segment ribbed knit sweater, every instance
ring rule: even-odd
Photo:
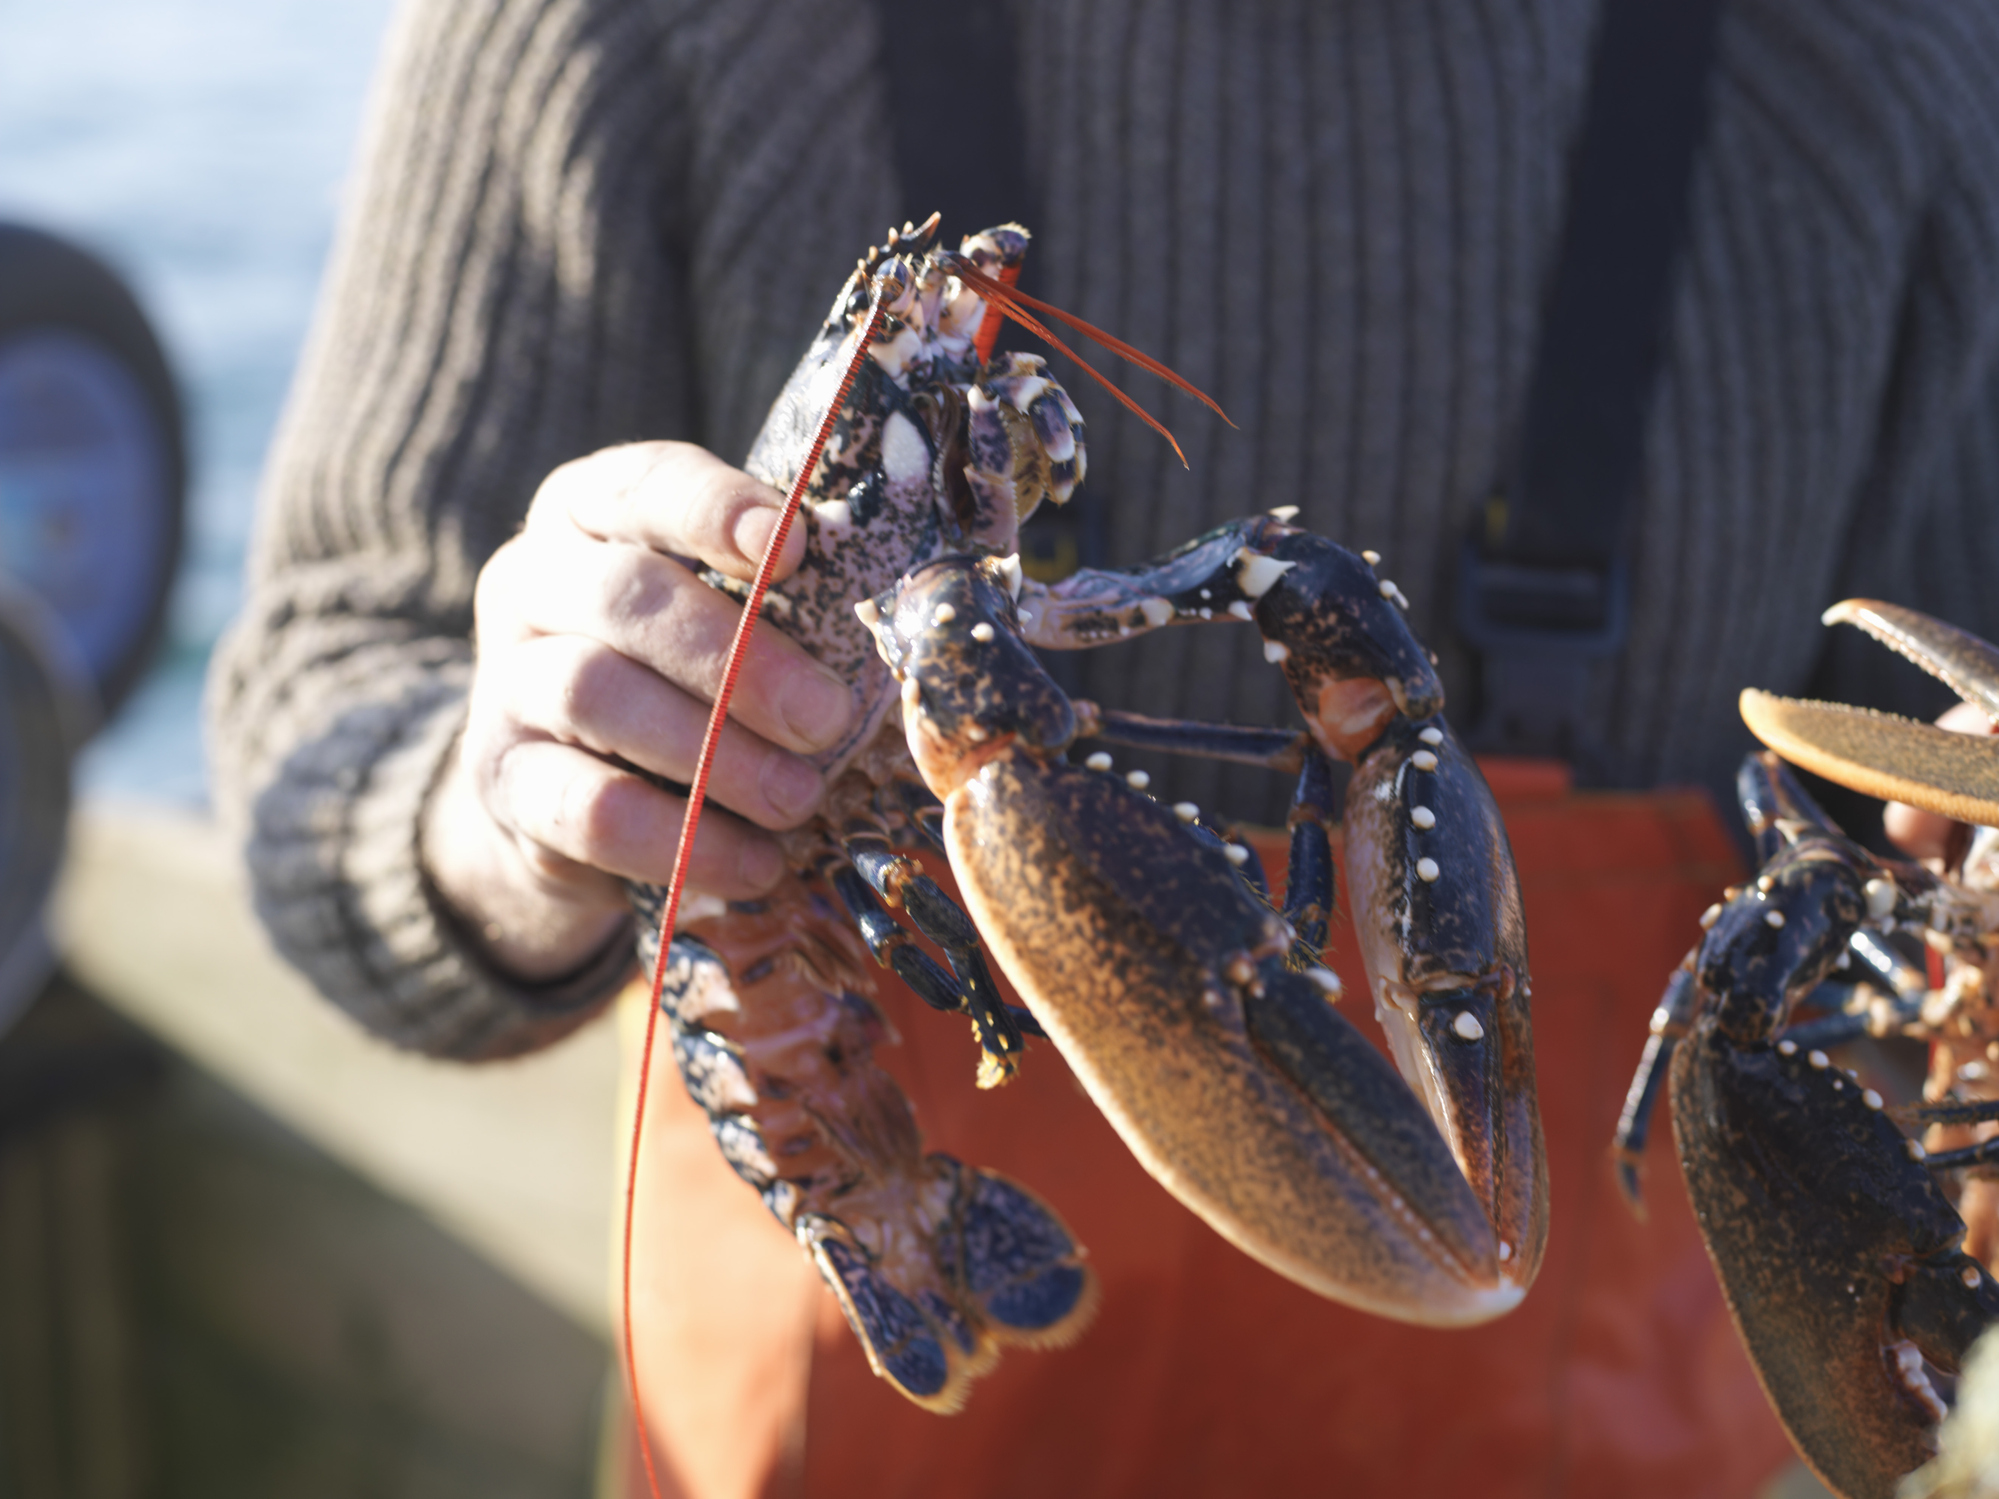
[[[519,1052],[578,1024],[617,976],[612,965],[536,991],[489,971],[440,907],[417,858],[418,815],[463,719],[474,579],[553,466],[614,441],[686,437],[738,461],[848,266],[900,213],[874,10],[863,0],[411,0],[393,32],[335,262],[269,471],[245,612],[220,653],[212,687],[216,798],[246,840],[259,908],[281,948],[335,1001],[396,1043],[463,1058]],[[1322,534],[1382,553],[1454,689],[1468,669],[1447,617],[1456,540],[1506,467],[1519,425],[1599,0],[1016,0],[1039,290],[1162,359],[1220,399],[1234,431],[1140,375],[1129,383],[1175,425],[1192,469],[1083,379],[1068,382],[1089,423],[1091,490],[1109,518],[1110,561],[1138,561],[1229,517],[1290,502]],[[1600,673],[1591,708],[1616,784],[1723,783],[1748,742],[1734,708],[1743,685],[1926,710],[1886,651],[1826,636],[1818,611],[1852,593],[1906,601],[1990,635],[1999,629],[1999,7],[1988,0],[1730,0],[1636,513],[1633,616],[1626,649]],[[1290,711],[1252,631],[1185,629],[1098,653],[1081,668],[1089,695],[1151,713],[1268,723]],[[1260,773],[1177,766],[1175,792],[1256,816],[1271,793]],[[980,169],[982,121],[956,121],[967,172]]]

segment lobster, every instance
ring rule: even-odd
[[[1526,1294],[1547,1242],[1547,1183],[1534,1085],[1527,954],[1517,877],[1490,791],[1442,717],[1443,693],[1395,586],[1362,557],[1291,525],[1292,509],[1226,524],[1152,563],[1040,584],[1022,575],[1016,534],[1039,503],[1065,503],[1087,470],[1081,416],[1038,356],[993,352],[1001,312],[1063,349],[1031,307],[1190,387],[1122,344],[1012,289],[1029,235],[1006,224],[944,249],[933,218],[890,234],[851,274],[756,440],[746,469],[801,500],[807,559],[780,587],[703,575],[787,632],[853,686],[854,729],[818,759],[829,786],[816,819],[786,837],[791,872],[767,900],[696,905],[676,928],[677,888],[633,887],[662,1017],[682,1076],[727,1159],[813,1259],[878,1374],[919,1406],[949,1412],[1006,1345],[1057,1345],[1082,1331],[1097,1292],[1086,1256],[1054,1209],[1022,1185],[924,1148],[909,1102],[873,1058],[893,1034],[870,998],[885,968],[933,1008],[971,1021],[983,1087],[1016,1074],[1029,1036],[1050,1040],[1138,1158],[1170,1191],[1241,1249],[1319,1294],[1406,1321],[1458,1326],[1503,1314]],[[1255,624],[1304,711],[1305,732],[1153,720],[1067,697],[1035,656],[1202,622]],[[1298,776],[1286,897],[1275,904],[1254,853],[1190,804],[1161,804],[1142,771],[1118,776],[1102,744],[1144,745],[1264,764]],[[1340,981],[1318,960],[1333,899],[1331,756],[1352,762],[1345,836],[1366,963],[1400,1072],[1335,1011]],[[951,900],[915,854],[943,851],[966,905]],[[1026,1006],[1005,1002],[987,958],[995,958]]]
[[[1995,1226],[1989,1199],[1967,1187],[1955,1206],[1942,1179],[1999,1161],[1999,1144],[1971,1141],[1970,1128],[1999,1118],[1986,1081],[1999,1055],[1999,1018],[1989,1001],[1999,930],[1999,748],[1991,740],[1840,705],[1785,699],[1751,689],[1742,695],[1742,717],[1769,749],[1749,756],[1737,778],[1739,799],[1762,865],[1753,883],[1732,889],[1702,917],[1705,935],[1667,985],[1612,1147],[1621,1186],[1636,1206],[1639,1163],[1662,1080],[1671,1093],[1674,1137],[1689,1195],[1734,1321],[1775,1411],[1804,1460],[1832,1490],[1851,1499],[1893,1495],[1903,1477],[1933,1456],[1945,1404],[1933,1375],[1956,1376],[1975,1337],[1999,1318],[1999,1292],[1987,1267]],[[1840,831],[1789,772],[1787,760],[1848,787],[1981,826],[1953,876],[1872,854]],[[1999,649],[1909,608],[1855,599],[1827,611],[1826,623],[1852,623],[1917,662],[1999,722]],[[1923,1105],[1895,1109],[1828,1051],[1870,1034],[1929,1040],[1933,1055]],[[1893,939],[1925,942],[1945,976],[1940,986]],[[1923,1141],[1903,1127],[1928,1126]]]

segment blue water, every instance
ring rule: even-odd
[[[0,215],[78,240],[114,265],[132,284],[175,364],[189,413],[192,466],[186,559],[172,604],[168,644],[155,671],[85,753],[78,772],[83,791],[196,802],[206,797],[199,724],[201,680],[213,642],[237,608],[258,475],[308,325],[355,145],[373,67],[392,7],[387,0],[119,0],[0,0]]]

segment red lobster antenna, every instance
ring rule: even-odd
[[[678,909],[683,893],[712,764],[746,648],[806,488],[884,316],[882,286],[878,281],[871,300],[869,319],[861,330],[837,391],[794,482],[765,549],[731,643],[722,680],[707,725],[689,792],[676,857],[662,912],[640,1066],[624,1208],[621,1303],[625,1363],[634,1425],[650,1493],[656,1499],[661,1495],[641,1402],[631,1312],[633,1217],[650,1070],[661,997]]]
[[[963,255],[949,250],[939,252],[937,262],[985,297],[992,309],[997,310],[1076,363],[1126,407],[1167,440],[1186,468],[1188,460],[1170,431],[1135,400],[1063,343],[1048,327],[1025,310],[1032,306],[1202,402],[1233,427],[1220,405],[1193,384],[1152,357],[1086,321],[1016,289],[1019,266],[1005,269],[999,278],[988,276]],[[989,313],[976,339],[981,363],[989,359],[999,326]]]

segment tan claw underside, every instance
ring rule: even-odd
[[[1999,741],[1957,733],[1871,710],[1786,698],[1747,688],[1739,698],[1743,721],[1760,740],[1785,759],[1848,788],[1884,800],[1899,801],[1958,820],[1984,826],[1999,826]]]

